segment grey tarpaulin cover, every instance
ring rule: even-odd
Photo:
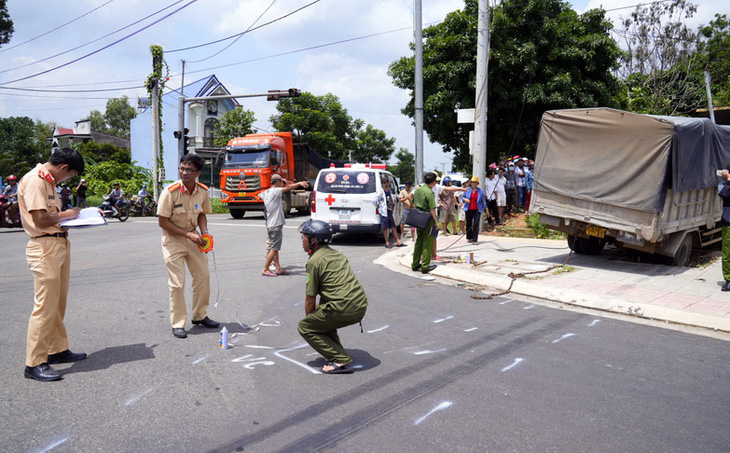
[[[730,158],[730,127],[716,125],[704,118],[667,117],[637,114],[606,108],[546,111],[543,115],[536,154],[535,177],[535,189],[570,197],[581,198],[651,212],[662,212],[667,188],[679,192],[715,186],[719,183],[715,170],[724,169]]]

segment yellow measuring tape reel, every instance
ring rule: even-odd
[[[205,243],[204,245],[198,245],[199,250],[202,252],[207,253],[213,250],[214,242],[212,236],[208,234],[205,234],[201,236]]]

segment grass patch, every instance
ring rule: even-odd
[[[561,239],[567,236],[563,233],[548,229],[544,224],[539,221],[539,214],[525,214],[525,221],[527,225],[533,233],[536,238],[547,239]]]
[[[210,201],[211,201],[211,205],[212,213],[215,214],[222,214],[229,213],[229,211],[228,207],[223,205],[223,204],[219,198],[211,198]]]

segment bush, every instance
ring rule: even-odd
[[[85,173],[82,177],[87,180],[88,186],[87,197],[107,195],[111,190],[114,182],[119,182],[122,189],[128,198],[137,194],[143,184],[147,185],[149,190],[152,186],[152,176],[150,171],[144,168],[130,164],[113,161],[105,161],[99,163],[87,166]],[[81,178],[76,177],[68,184],[74,188]]]
[[[211,205],[212,213],[215,214],[224,214],[229,213],[229,211],[228,207],[223,205],[219,198],[211,198]]]
[[[526,214],[525,219],[526,223],[533,233],[537,238],[548,239],[557,239],[565,237],[563,233],[556,231],[548,229],[544,224],[539,221],[539,214]]]

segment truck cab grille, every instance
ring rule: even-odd
[[[244,184],[241,184],[241,178],[238,176],[226,176],[226,190],[234,192],[242,192],[257,191],[261,189],[261,184],[259,175],[252,175],[250,176],[245,176],[244,180]]]

